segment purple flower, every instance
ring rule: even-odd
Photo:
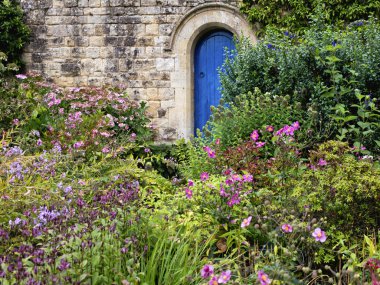
[[[245,228],[245,227],[249,226],[252,219],[252,216],[249,216],[249,217],[243,220],[241,224],[241,228]]]
[[[43,143],[41,139],[38,139],[36,145],[38,146],[42,146]]]
[[[209,177],[209,174],[206,172],[202,172],[200,176],[200,180],[202,181],[206,181]]]
[[[320,166],[326,166],[327,165],[327,161],[321,158],[320,157],[318,164]]]
[[[258,140],[259,136],[258,130],[254,130],[250,135],[250,138],[255,142]]]
[[[190,187],[194,186],[194,182],[192,180],[188,180],[188,186]]]
[[[231,271],[229,270],[222,272],[219,278],[218,279],[218,283],[221,284],[225,284],[230,280],[231,276]]]
[[[316,239],[314,240],[318,241],[322,243],[325,242],[327,238],[325,232],[320,229],[321,228],[316,228],[312,234],[312,236]]]
[[[208,157],[211,158],[215,158],[216,154],[216,152],[212,150],[208,151]]]
[[[27,78],[27,76],[23,74],[18,74],[17,73],[16,78],[19,79],[23,80]]]
[[[58,267],[58,270],[63,271],[68,270],[66,269],[70,268],[70,263],[65,260],[67,259],[61,259],[60,264]]]
[[[267,285],[271,283],[271,280],[270,280],[268,275],[262,270],[261,270],[259,271],[258,272],[258,278],[261,284],[262,285]]]
[[[202,268],[201,273],[202,278],[207,278],[213,274],[214,273],[214,269],[212,265],[206,265]]]
[[[144,151],[146,153],[150,153],[151,151],[149,148],[145,148]]]
[[[74,143],[73,147],[76,149],[78,149],[84,146],[84,145],[83,141],[79,141],[75,143]]]
[[[266,130],[269,132],[273,132],[274,131],[274,127],[270,125],[266,127]]]
[[[253,176],[249,174],[245,174],[244,176],[243,174],[243,181],[246,182],[252,182],[253,180]]]
[[[214,276],[210,279],[209,284],[210,285],[218,285],[219,284],[218,281],[218,277],[216,276]]]
[[[281,228],[283,231],[283,232],[287,233],[291,233],[293,230],[292,226],[289,224],[283,224],[281,227]]]
[[[192,190],[191,190],[188,188],[186,188],[185,191],[187,199],[191,199],[193,194]]]

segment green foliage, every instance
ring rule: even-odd
[[[330,0],[326,1],[314,0],[285,0],[281,1],[271,0],[243,0],[241,7],[241,11],[246,14],[250,22],[255,25],[256,29],[260,32],[269,26],[275,26],[290,31],[296,32],[303,31],[308,25],[310,21],[317,16],[323,19],[327,23],[342,26],[356,20],[367,19],[369,15],[377,17],[380,13],[380,3],[376,0],[363,1],[357,0]]]
[[[317,218],[324,217],[329,217],[329,226],[347,234],[363,234],[370,228],[375,228],[378,222],[376,214],[379,210],[380,205],[378,199],[380,192],[380,171],[373,164],[370,158],[359,160],[356,159],[351,149],[346,144],[329,142],[320,146],[318,151],[312,153],[311,157],[315,165],[321,158],[327,162],[327,166],[305,172],[301,177],[297,177],[297,184],[294,189],[293,195],[300,199],[299,203],[301,207],[309,205],[311,210]]]
[[[237,52],[235,57],[226,60],[224,71],[220,73],[223,97],[228,104],[234,101],[240,94],[246,94],[258,88],[264,93],[268,92],[275,96],[290,96],[289,100],[290,104],[299,103],[302,111],[313,121],[309,138],[320,142],[327,138],[333,138],[337,135],[342,136],[342,124],[333,119],[338,109],[343,109],[348,112],[345,116],[356,116],[358,99],[355,92],[366,95],[370,95],[371,99],[375,99],[373,108],[378,108],[375,101],[380,97],[379,81],[380,75],[378,71],[380,66],[379,25],[376,20],[372,19],[368,21],[354,22],[343,31],[330,26],[314,24],[302,37],[295,37],[289,33],[284,34],[272,28],[263,40],[253,46],[246,40],[241,40],[237,45]],[[371,131],[374,137],[378,136],[378,127],[371,125]],[[369,147],[372,152],[378,152],[378,147],[372,142]],[[349,143],[354,143],[352,136],[348,136]]]
[[[16,66],[21,66],[21,60],[22,50],[28,41],[30,33],[29,29],[24,22],[23,15],[23,11],[19,5],[18,1],[12,0],[2,0],[0,3],[0,51],[4,52],[6,57],[0,58],[0,75],[4,73],[8,70],[15,70]],[[4,60],[10,63],[5,70],[3,62]]]

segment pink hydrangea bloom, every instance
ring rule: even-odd
[[[218,279],[218,283],[221,284],[225,284],[230,280],[231,276],[231,271],[229,270],[222,272]]]
[[[316,228],[312,234],[312,236],[316,239],[314,240],[318,241],[322,243],[325,242],[327,238],[325,232],[320,229],[321,228]]]
[[[283,232],[287,233],[291,233],[293,230],[292,226],[289,224],[283,224],[281,227],[283,231]]]
[[[255,142],[259,139],[259,135],[258,130],[254,130],[250,135],[250,138]]]
[[[252,221],[252,216],[249,216],[249,217],[243,220],[241,224],[241,227],[244,228],[250,225],[251,219]]]
[[[200,176],[200,180],[202,181],[206,181],[209,177],[209,174],[206,172],[202,172]]]
[[[214,273],[214,269],[212,265],[206,265],[202,268],[201,273],[202,278],[207,278],[213,274]]]
[[[267,274],[262,270],[258,271],[258,278],[261,284],[262,285],[267,285],[271,283],[271,280]]]

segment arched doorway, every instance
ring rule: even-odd
[[[220,90],[220,82],[218,74],[218,70],[223,64],[225,57],[225,49],[232,50],[235,48],[233,40],[233,34],[226,30],[214,30],[201,37],[197,43],[194,52],[194,133],[198,129],[202,129],[208,120],[211,114],[210,107],[218,105],[221,97]]]

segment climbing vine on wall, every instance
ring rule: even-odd
[[[308,26],[309,21],[317,16],[329,24],[340,25],[360,19],[367,19],[369,16],[380,17],[380,0],[292,0],[242,0],[241,11],[246,14],[248,18],[256,27],[262,33],[267,26],[274,26],[295,32],[301,31]]]

